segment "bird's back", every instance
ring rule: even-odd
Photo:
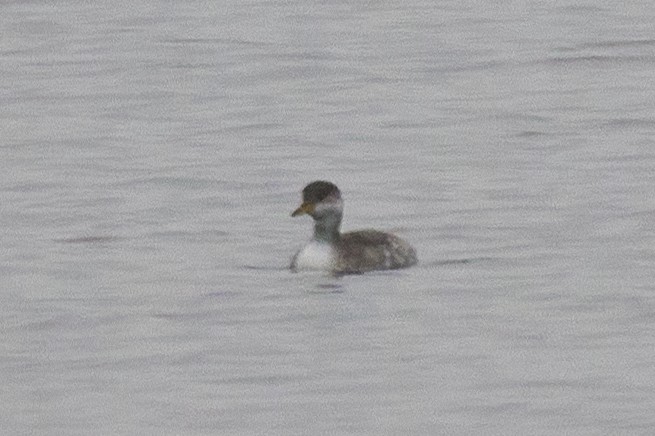
[[[337,260],[335,270],[339,273],[358,273],[375,270],[381,270],[405,268],[417,264],[416,251],[406,242],[395,235],[374,230],[363,230],[341,234],[337,247]]]

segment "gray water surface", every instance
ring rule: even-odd
[[[652,434],[655,428],[655,10],[650,2],[291,1],[208,2],[3,2],[0,6],[0,428],[2,434],[278,434],[282,435],[511,434]],[[371,227],[395,232],[416,246],[421,263],[412,269],[335,278],[319,274],[291,274],[286,268],[291,255],[311,234],[311,220],[290,218],[304,184],[318,178],[338,183],[346,200],[345,230]]]

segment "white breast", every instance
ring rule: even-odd
[[[326,243],[316,241],[312,240],[295,255],[292,264],[292,269],[299,270],[330,270],[334,268],[335,262],[335,255],[333,247]]]

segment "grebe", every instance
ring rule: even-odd
[[[338,274],[353,274],[376,270],[396,269],[409,267],[417,263],[416,251],[406,242],[395,235],[374,230],[364,230],[340,234],[340,229],[343,212],[343,202],[340,191],[333,183],[325,181],[313,181],[302,190],[303,203],[290,215],[294,217],[307,214],[314,219],[314,233],[311,241],[293,256],[290,267],[291,271],[310,270],[326,270]]]

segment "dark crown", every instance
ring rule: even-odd
[[[307,185],[302,191],[303,197],[304,202],[316,203],[325,200],[329,196],[334,196],[339,199],[341,195],[337,186],[330,182],[324,181],[314,181]]]

